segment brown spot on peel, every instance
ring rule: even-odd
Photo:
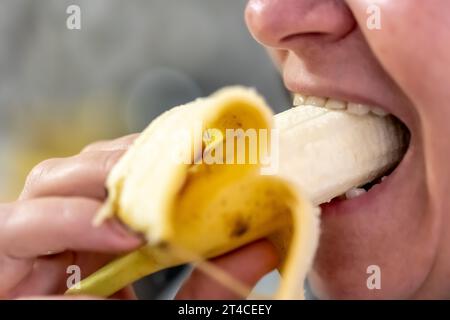
[[[242,220],[243,219],[238,219],[234,224],[234,226],[231,232],[231,236],[234,237],[239,237],[243,235],[248,231],[249,227],[248,223]]]

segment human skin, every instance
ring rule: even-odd
[[[287,88],[291,91],[379,105],[400,118],[408,127],[412,136],[410,148],[404,162],[386,181],[393,181],[379,192],[343,206],[324,208],[320,245],[310,278],[313,291],[320,298],[447,298],[450,294],[450,258],[448,225],[450,169],[446,162],[450,154],[449,133],[450,108],[444,103],[449,100],[450,46],[446,36],[450,26],[450,3],[446,0],[423,1],[417,0],[281,0],[251,0],[246,11],[246,19],[251,33],[267,48],[282,72]],[[128,137],[110,142],[102,142],[89,147],[75,157],[46,161],[32,171],[21,197],[15,202],[0,205],[0,297],[53,296],[64,291],[67,264],[78,264],[87,275],[119,252],[131,250],[140,244],[140,240],[112,222],[99,229],[92,230],[90,221],[105,197],[104,180],[111,167],[123,154],[133,137]],[[272,247],[266,242],[260,242],[214,261],[250,286],[278,263]],[[234,298],[233,294],[196,271],[179,293],[178,298]],[[382,29],[369,31],[366,27],[366,8],[370,2],[381,7]],[[382,274],[382,290],[368,290],[366,267],[374,264],[380,266]],[[54,255],[42,256],[48,251],[57,251]],[[120,297],[133,297],[127,292]]]
[[[410,146],[402,163],[383,183],[359,198],[335,205],[323,205],[321,222],[322,234],[318,251],[309,279],[314,295],[322,299],[373,298],[386,299],[449,298],[450,294],[450,220],[450,166],[447,161],[450,156],[450,107],[446,105],[450,98],[450,62],[449,21],[450,2],[446,0],[422,1],[408,0],[249,0],[245,14],[248,28],[256,40],[266,47],[281,72],[287,89],[294,92],[378,105],[396,116],[407,126],[411,134]],[[376,4],[381,10],[381,30],[368,30],[366,22],[369,16],[366,10],[370,4]],[[368,276],[367,267],[371,265],[378,265],[381,271],[381,290],[369,290],[366,283]]]
[[[143,242],[139,236],[132,234],[116,221],[112,220],[97,228],[92,226],[93,217],[106,197],[105,180],[110,170],[128,148],[137,135],[132,135],[115,140],[98,142],[88,146],[79,154],[68,158],[52,159],[42,162],[31,171],[19,199],[15,202],[0,204],[0,298],[69,299],[60,295],[67,290],[67,267],[71,265],[79,266],[83,278],[98,269],[119,254],[139,247]],[[247,286],[252,287],[262,276],[276,267],[278,263],[278,257],[272,245],[266,241],[261,240],[229,254],[214,259],[210,262],[227,272]],[[177,294],[177,299],[231,299],[242,298],[195,269]],[[112,298],[131,299],[135,298],[132,288],[128,287],[116,294]],[[91,299],[96,297],[72,297],[76,299]],[[247,268],[240,268],[244,262]]]

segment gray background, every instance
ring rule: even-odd
[[[239,84],[255,87],[266,97],[270,105],[279,112],[290,104],[279,77],[265,52],[252,38],[245,26],[243,14],[246,1],[242,0],[63,0],[0,0],[0,201],[13,200],[21,188],[27,172],[37,163],[46,158],[72,155],[84,145],[95,140],[115,137],[140,130],[157,115],[167,108],[190,100],[199,95],[207,95],[224,85]],[[158,274],[139,287],[140,296],[150,298],[157,296],[178,271]],[[66,25],[66,7],[74,3],[81,7],[82,30],[67,30]]]
[[[283,110],[289,103],[279,77],[265,52],[252,38],[245,25],[243,14],[246,1],[242,0],[70,0],[0,0],[0,200],[11,199],[16,196],[30,167],[41,160],[53,156],[64,156],[77,152],[84,144],[97,139],[110,138],[142,129],[151,119],[175,103],[184,102],[197,95],[207,95],[224,85],[239,84],[255,87],[264,95],[275,110]],[[67,30],[66,25],[66,7],[74,3],[81,7],[82,30]]]

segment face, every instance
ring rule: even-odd
[[[246,10],[246,20],[250,31],[258,42],[267,48],[282,74],[286,88],[292,92],[310,96],[317,96],[377,106],[392,114],[406,125],[411,135],[410,145],[402,161],[386,179],[358,198],[322,206],[322,235],[314,266],[309,279],[314,294],[320,298],[383,298],[450,298],[450,162],[450,105],[450,40],[450,0],[421,1],[401,0],[250,0]],[[369,290],[367,286],[367,268],[372,265],[379,265],[381,273],[381,289]],[[368,29],[367,20],[376,16],[376,11],[367,11],[372,3],[379,9],[381,29]]]

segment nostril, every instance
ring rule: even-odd
[[[292,43],[296,43],[297,42],[305,44],[309,44],[313,41],[332,42],[344,39],[354,30],[357,25],[356,24],[351,28],[349,28],[347,32],[338,35],[326,32],[314,32],[300,33],[288,35],[279,40],[280,46],[289,49]]]
[[[317,38],[322,37],[327,35],[327,33],[321,32],[308,32],[310,33],[295,34],[289,35],[281,39],[280,42],[288,42],[292,40],[294,40],[300,37],[303,38]]]

